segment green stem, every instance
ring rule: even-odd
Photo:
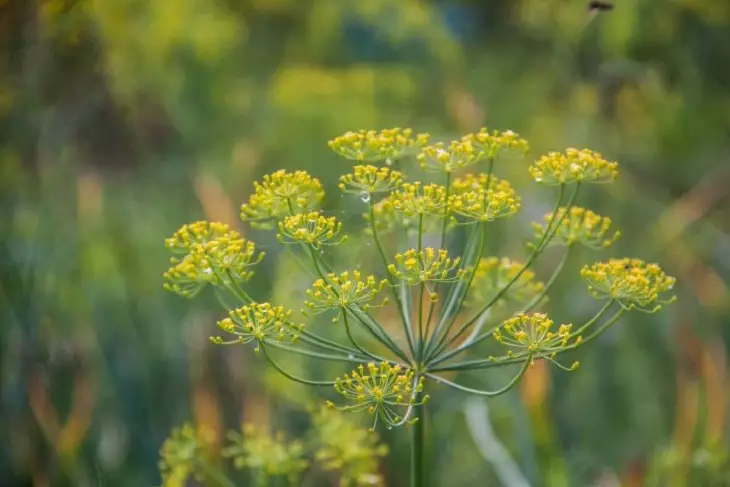
[[[424,339],[425,339],[424,334],[423,305],[423,300],[425,289],[425,285],[422,281],[419,285],[418,312],[418,318],[419,340],[417,350],[417,360],[419,361],[423,359],[424,345],[425,344]]]
[[[365,363],[369,362],[367,358],[350,357],[346,355],[342,355],[326,354],[287,345],[269,341],[268,346],[296,354],[324,360],[348,362]],[[383,360],[383,359],[368,354],[369,357],[378,360]]]
[[[445,248],[446,233],[447,229],[448,219],[448,213],[449,207],[448,203],[450,195],[451,187],[451,180],[452,176],[451,172],[446,172],[446,179],[445,183],[446,193],[445,199],[447,203],[444,207],[443,218],[441,232],[440,247],[441,249]]]
[[[347,308],[342,310],[343,319],[347,335],[351,342],[359,351],[372,359],[376,360],[381,362],[385,360],[384,358],[374,355],[369,352],[363,348],[357,343],[352,334],[351,329],[347,317]]]
[[[374,208],[371,195],[369,202],[369,210],[371,229],[375,243],[382,260],[385,274],[389,284],[390,291],[395,301],[397,310],[401,318],[401,322],[404,328],[411,356],[415,357],[415,347],[413,337],[411,331],[411,326],[409,318],[404,307],[403,301],[400,297],[398,287],[388,269],[388,260],[381,243],[379,237],[376,227]]]
[[[503,387],[495,391],[487,391],[479,389],[475,389],[464,386],[432,374],[427,374],[430,378],[461,391],[483,396],[492,397],[500,395],[505,393],[515,386],[524,375],[532,362],[533,356],[530,354],[526,359],[519,373],[509,382]]]
[[[426,487],[424,464],[425,430],[425,420],[424,416],[425,408],[422,403],[414,407],[414,415],[419,419],[411,427],[411,455],[410,468],[411,472],[410,487]],[[416,398],[416,402],[421,402],[420,392]]]
[[[337,352],[343,352],[349,354],[351,353],[357,355],[358,353],[356,350],[336,342],[324,338],[306,330],[302,330],[300,339],[305,342],[324,349]]]
[[[333,381],[317,381],[305,379],[295,376],[287,372],[275,361],[272,358],[269,354],[263,342],[259,342],[259,345],[264,354],[266,358],[274,367],[277,371],[286,377],[293,381],[298,382],[305,385],[316,386],[332,386],[336,383]]]
[[[197,463],[204,470],[207,477],[212,480],[221,487],[236,487],[234,482],[231,480],[222,472],[219,469],[212,466],[206,461],[201,460]]]

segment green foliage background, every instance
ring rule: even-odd
[[[0,227],[1,407],[0,485],[156,485],[157,450],[172,427],[190,419],[217,432],[238,426],[243,419],[295,432],[306,429],[304,408],[314,392],[284,383],[246,349],[210,347],[206,338],[220,312],[211,297],[187,302],[163,292],[161,274],[168,262],[162,240],[183,223],[202,218],[238,224],[238,208],[257,177],[279,168],[306,168],[329,187],[327,209],[355,221],[358,202],[340,198],[334,182],[350,167],[327,149],[326,141],[347,130],[408,125],[442,139],[486,126],[517,131],[531,142],[533,155],[570,146],[593,148],[622,163],[619,182],[590,196],[586,206],[614,218],[623,235],[610,255],[630,255],[657,261],[679,280],[678,303],[655,316],[632,315],[596,345],[576,353],[583,367],[570,375],[536,368],[519,390],[489,403],[490,422],[532,486],[628,485],[729,486],[727,348],[730,341],[730,3],[712,0],[635,0],[593,18],[579,0],[456,1],[398,0],[0,0]],[[500,485],[492,465],[476,451],[461,407],[465,398],[451,393],[430,405],[430,462],[433,485]],[[250,234],[271,252],[255,281],[254,296],[299,306],[298,284],[282,278],[293,263],[279,257],[271,237]],[[520,258],[527,223],[547,211],[548,192],[524,193],[525,207],[503,238],[489,243],[494,252]],[[549,311],[556,316],[588,316],[592,307],[574,263],[553,295]],[[392,448],[383,468],[390,485],[404,485],[409,451],[401,433],[384,432]],[[521,189],[526,189],[526,162],[500,168]]]

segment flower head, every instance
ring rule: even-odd
[[[257,251],[255,244],[242,238],[238,232],[231,230],[224,224],[198,222],[191,225],[185,225],[171,238],[166,241],[167,247],[178,253],[188,251],[185,256],[171,258],[172,267],[163,274],[165,281],[164,287],[185,297],[192,297],[208,284],[221,285],[249,280],[253,275],[251,268],[263,259],[265,253]]]
[[[309,463],[306,459],[304,445],[299,441],[288,441],[282,432],[272,435],[266,431],[251,424],[244,424],[243,429],[243,434],[236,432],[229,433],[230,445],[222,451],[224,457],[232,458],[236,468],[240,469],[247,468],[257,471],[259,475],[268,476],[286,477],[291,483],[296,483],[303,471],[308,467]]]
[[[569,184],[578,182],[593,183],[610,183],[618,176],[618,163],[605,160],[601,154],[590,150],[569,148],[565,153],[551,152],[534,162],[529,169],[530,173],[536,182],[549,185]]]
[[[663,298],[662,295],[671,291],[676,281],[674,277],[669,276],[656,264],[647,263],[639,259],[622,258],[624,259],[611,259],[606,262],[599,262],[583,267],[580,274],[589,285],[589,292],[598,299],[610,298],[615,300],[624,308],[629,310],[636,309],[641,311],[652,312],[658,311],[662,305],[674,301],[675,297],[671,296]]]
[[[281,222],[279,222],[279,233],[276,237],[283,243],[291,243],[298,242],[305,243],[317,249],[327,245],[336,245],[344,241],[346,236],[340,236],[342,224],[334,217],[326,217],[318,212],[311,212],[309,213],[302,213],[287,217]]]
[[[477,265],[474,278],[471,285],[471,296],[469,300],[470,304],[480,304],[488,302],[510,283],[521,270],[524,264],[505,257],[501,258],[495,257],[486,257],[481,259]],[[527,268],[503,295],[503,299],[509,300],[520,303],[525,303],[539,294],[544,288],[544,284],[536,280],[534,272]]]
[[[409,216],[420,215],[429,215],[443,217],[447,206],[446,189],[443,185],[431,184],[424,185],[418,181],[413,183],[405,183],[391,194],[389,198],[390,202],[395,210],[402,212]]]
[[[225,236],[229,237],[239,235],[225,223],[202,221],[198,221],[184,225],[174,233],[172,237],[165,239],[165,245],[173,254],[186,254],[196,247]]]
[[[354,404],[342,406],[336,409],[358,412],[365,410],[374,417],[373,430],[380,419],[390,427],[397,426],[410,422],[414,422],[419,418],[410,418],[411,407],[422,403],[417,402],[417,396],[423,389],[423,378],[415,380],[413,370],[403,370],[401,366],[383,362],[378,365],[370,362],[367,366],[361,365],[349,374],[345,374],[343,378],[337,378],[334,386],[337,391],[347,399],[354,402]],[[398,408],[406,410],[404,415],[397,412]],[[337,407],[330,402],[330,407]],[[422,401],[428,400],[426,395]]]
[[[533,223],[533,227],[535,231],[535,238],[538,242],[542,240],[548,227],[556,220],[561,222],[551,242],[569,247],[577,242],[590,248],[601,249],[610,246],[620,235],[619,231],[610,232],[612,223],[610,218],[598,215],[590,210],[578,207],[571,207],[566,216],[566,208],[560,208],[556,214],[548,213],[545,217],[545,224]]]
[[[326,281],[322,279],[316,280],[311,289],[305,291],[309,299],[304,305],[315,315],[331,309],[344,309],[350,305],[357,305],[367,309],[372,301],[383,288],[387,282],[386,280],[379,281],[372,275],[364,277],[357,270],[350,272],[346,271],[338,275],[334,273],[328,274]]]
[[[465,177],[456,179],[453,185],[454,194],[449,197],[449,209],[454,213],[463,217],[468,221],[491,221],[514,214],[520,208],[520,200],[508,181],[484,174],[475,175],[470,174]]]
[[[384,480],[379,471],[379,459],[387,454],[387,446],[379,442],[378,435],[358,425],[347,416],[340,412],[329,408],[323,408],[314,418],[314,422],[317,433],[318,447],[315,454],[315,458],[324,471],[339,471],[341,485],[372,486],[377,487],[383,485]]]
[[[528,150],[528,144],[515,133],[511,131],[502,132],[496,131],[489,132],[486,128],[482,128],[478,133],[466,135],[459,140],[450,142],[448,146],[442,143],[438,143],[424,148],[418,158],[422,168],[434,168],[444,172],[451,172],[468,166],[484,159],[495,159],[502,150],[515,149]]]
[[[396,188],[402,184],[403,180],[403,174],[398,171],[394,171],[387,167],[383,167],[379,168],[371,165],[359,165],[354,167],[352,173],[341,176],[339,186],[341,190],[345,192],[361,194],[366,193],[368,196],[374,193],[388,192]]]
[[[229,316],[218,322],[218,327],[223,331],[237,337],[233,340],[225,341],[220,337],[210,337],[211,343],[218,344],[254,343],[257,352],[261,343],[268,341],[296,341],[304,327],[304,324],[296,324],[291,321],[292,312],[280,306],[274,306],[269,303],[255,303],[250,305],[245,305],[229,312]]]
[[[241,218],[245,221],[249,221],[259,226],[266,226],[269,220],[276,219],[302,211],[307,211],[317,208],[324,196],[324,192],[320,181],[312,177],[305,171],[288,172],[284,170],[280,170],[264,177],[262,183],[254,182],[254,193],[249,197],[249,202],[242,205],[241,210]]]
[[[406,150],[416,145],[424,145],[429,138],[428,134],[418,134],[414,139],[412,129],[393,128],[376,131],[372,130],[368,131],[348,132],[332,140],[328,144],[333,151],[345,158],[357,161],[384,161],[389,162],[399,159]]]
[[[186,424],[181,427],[173,429],[170,437],[166,439],[161,448],[159,466],[162,475],[163,485],[183,485],[190,476],[202,481],[204,472],[200,467],[201,461],[210,456],[210,443],[202,433],[198,431],[190,424]]]
[[[568,324],[560,325],[557,330],[553,330],[553,322],[544,314],[540,313],[526,314],[522,313],[507,320],[497,329],[493,335],[496,341],[509,347],[508,356],[523,356],[530,355],[548,359],[552,361],[554,354],[567,346],[572,338],[572,325]],[[582,341],[578,336],[573,343],[578,344]],[[572,368],[578,367],[576,362]]]
[[[458,268],[460,261],[459,257],[449,258],[447,249],[436,249],[428,247],[418,251],[411,249],[395,255],[395,263],[388,266],[388,271],[399,279],[404,280],[411,285],[428,281],[437,282],[450,282],[458,280],[464,277],[465,271]]]

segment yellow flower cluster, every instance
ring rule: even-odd
[[[415,381],[413,370],[403,370],[401,366],[383,362],[378,365],[371,362],[367,366],[361,365],[349,374],[345,374],[343,378],[337,378],[334,386],[336,391],[355,404],[338,407],[328,401],[329,406],[345,411],[359,412],[365,410],[375,418],[371,431],[375,428],[380,419],[390,427],[399,425],[417,420],[417,418],[410,419],[407,415],[401,416],[397,411],[396,407],[407,408],[419,404],[416,400],[417,394],[423,390],[423,377]],[[424,396],[423,401],[426,401],[428,396]]]
[[[524,264],[505,257],[501,258],[495,257],[486,257],[481,259],[477,265],[471,287],[471,295],[468,303],[480,306],[489,301],[498,293],[508,285],[520,271]],[[536,279],[534,272],[528,269],[524,271],[503,295],[500,301],[509,300],[520,303],[527,302],[539,294],[544,288],[544,284]]]
[[[487,156],[486,152],[480,151],[468,140],[451,141],[448,146],[440,142],[423,148],[421,153],[416,157],[423,169],[429,169],[431,168],[448,173],[466,167],[483,159]]]
[[[347,236],[340,236],[342,224],[334,217],[326,217],[318,212],[308,212],[287,217],[278,225],[279,229],[277,237],[281,243],[294,243],[298,242],[305,243],[316,249],[326,245],[337,245],[345,240]]]
[[[554,322],[544,314],[540,313],[526,314],[522,313],[505,321],[493,334],[496,341],[511,348],[508,352],[509,357],[515,355],[515,349],[520,355],[530,354],[545,358],[553,358],[553,354],[568,346],[571,337],[572,325],[561,324],[556,331],[552,330]],[[573,343],[580,344],[582,340],[578,337]],[[578,365],[574,364],[573,369]]]
[[[437,143],[423,148],[422,152],[416,157],[423,169],[433,168],[448,173],[466,167],[484,159],[495,159],[501,150],[514,149],[520,149],[526,152],[529,148],[527,142],[512,131],[501,132],[497,131],[489,132],[486,128],[482,128],[478,133],[466,135],[459,140],[450,142],[448,146],[443,143]]]
[[[211,455],[210,445],[206,438],[190,424],[185,424],[181,427],[173,429],[171,435],[166,439],[161,448],[159,465],[164,486],[184,485],[189,477],[193,477],[197,480],[202,480],[204,473],[199,464]]]
[[[282,431],[272,435],[267,431],[250,424],[244,424],[243,429],[243,434],[236,432],[229,433],[230,445],[224,449],[222,453],[224,457],[231,458],[236,468],[241,469],[246,468],[256,471],[261,477],[286,477],[291,484],[297,484],[302,472],[310,465],[306,459],[304,446],[301,441],[288,441]]]
[[[569,247],[575,243],[579,243],[593,249],[600,249],[608,247],[620,237],[620,231],[610,232],[612,223],[611,218],[601,216],[587,209],[579,207],[571,207],[566,216],[566,208],[560,208],[555,215],[551,212],[545,215],[545,225],[534,222],[532,226],[535,231],[535,238],[538,242],[542,240],[548,227],[556,220],[561,222],[551,242]]]
[[[248,281],[253,275],[253,271],[249,269],[260,262],[264,256],[263,252],[257,253],[255,244],[242,238],[239,233],[220,223],[197,222],[193,224],[185,225],[166,241],[167,247],[177,253],[188,252],[183,257],[171,257],[172,267],[163,274],[165,280],[164,287],[185,297],[191,297],[198,293],[206,284],[225,285],[233,281]]]
[[[447,249],[435,249],[428,246],[419,252],[413,249],[395,255],[395,264],[388,265],[388,271],[399,279],[404,280],[411,285],[428,281],[439,282],[452,282],[463,278],[467,271],[458,269],[461,257],[449,258]]]
[[[598,299],[614,299],[624,308],[629,310],[636,309],[641,311],[652,312],[658,311],[662,305],[674,301],[675,295],[662,299],[662,295],[671,291],[677,279],[668,275],[656,264],[647,263],[639,259],[621,258],[623,259],[611,259],[606,262],[599,262],[584,267],[581,271],[581,275],[589,285],[589,292]]]
[[[265,175],[262,183],[254,182],[254,192],[250,197],[248,203],[244,203],[241,208],[241,216],[242,220],[251,222],[260,226],[266,226],[267,220],[276,219],[302,211],[307,211],[317,208],[324,196],[321,182],[304,171],[288,172],[284,170],[280,170],[269,175]]]
[[[379,459],[387,454],[388,450],[387,446],[380,443],[377,435],[360,426],[345,415],[330,408],[324,408],[314,417],[318,446],[315,457],[320,467],[325,471],[336,471],[340,474],[340,486],[379,487],[384,486],[384,480],[379,471]]]
[[[188,253],[194,248],[201,244],[205,244],[220,237],[227,236],[231,236],[233,232],[229,225],[223,223],[203,221],[198,221],[184,225],[174,233],[172,237],[165,239],[165,246],[172,252],[176,254],[184,254]]]
[[[618,163],[605,160],[602,155],[588,149],[580,149],[568,148],[565,153],[551,152],[543,156],[532,164],[529,169],[530,173],[536,182],[549,185],[556,185],[582,182],[591,183],[608,183],[614,181],[618,174]]]
[[[490,131],[483,127],[478,133],[466,135],[461,140],[469,142],[481,152],[486,153],[486,158],[495,159],[502,150],[520,150],[526,153],[529,151],[529,145],[527,141],[514,132],[510,130],[502,132],[496,130]]]
[[[259,351],[259,345],[267,340],[284,341],[296,341],[304,327],[304,324],[296,324],[291,321],[292,311],[286,310],[281,306],[274,306],[269,303],[255,303],[237,308],[229,312],[229,316],[218,322],[218,326],[222,331],[236,336],[235,340],[225,341],[220,337],[210,337],[211,342],[215,344],[255,343],[255,351]]]
[[[394,161],[401,157],[406,150],[416,145],[425,145],[429,139],[429,134],[419,134],[414,137],[411,129],[394,128],[377,131],[372,130],[368,131],[348,132],[332,140],[328,144],[333,151],[345,158],[357,161]]]
[[[347,271],[340,274],[331,273],[327,275],[327,280],[319,279],[315,281],[312,288],[306,291],[309,301],[305,301],[305,306],[315,315],[331,309],[339,309],[343,310],[350,305],[362,306],[365,310],[370,306],[369,304],[386,285],[387,280],[378,281],[373,275],[363,277],[357,269],[351,273]]]
[[[391,194],[389,198],[390,202],[395,210],[402,212],[409,216],[420,215],[428,215],[442,217],[444,216],[444,210],[447,206],[447,192],[444,186],[436,184],[430,184],[424,185],[418,181],[413,183],[405,183]]]
[[[463,217],[468,221],[476,221],[487,222],[514,214],[520,207],[520,199],[508,181],[483,174],[476,175],[470,174],[462,178],[455,179],[453,186],[454,192],[449,198],[449,207],[450,211]]]
[[[339,188],[345,192],[361,194],[365,192],[368,196],[375,193],[388,192],[400,186],[403,181],[403,175],[401,172],[392,170],[387,167],[383,167],[379,168],[371,165],[358,165],[353,168],[353,173],[347,174],[340,177],[340,181]]]

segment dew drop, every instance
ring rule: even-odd
[[[386,158],[385,163],[388,166],[392,166],[393,164],[393,163],[392,159],[388,158]]]
[[[355,356],[354,358],[354,354],[350,353],[349,355],[348,353],[348,359],[350,360],[354,360]]]
[[[366,191],[364,191],[360,193],[360,198],[363,203],[369,203],[370,201],[370,193]]]

